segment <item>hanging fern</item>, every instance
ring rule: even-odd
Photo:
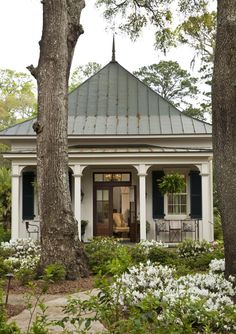
[[[186,183],[182,175],[178,173],[171,173],[173,174],[168,174],[162,177],[161,180],[157,180],[158,182],[159,188],[162,194],[162,195],[170,193],[179,193],[184,192],[186,185]]]

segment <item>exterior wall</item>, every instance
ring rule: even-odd
[[[151,171],[166,168],[176,169],[185,168],[189,170],[193,168],[199,169],[202,175],[203,185],[203,219],[200,224],[200,238],[213,241],[213,220],[212,193],[213,189],[212,184],[212,154],[204,151],[201,153],[181,154],[157,154],[159,153],[142,155],[141,153],[129,154],[98,153],[71,155],[70,162],[72,169],[74,165],[78,164],[85,167],[82,173],[81,182],[81,188],[85,194],[81,206],[81,219],[89,221],[84,238],[86,240],[93,236],[93,172],[98,171],[132,171],[132,184],[136,185],[137,193],[137,218],[139,218],[140,212],[140,203],[138,166],[147,166],[146,187],[146,219],[150,224],[150,230],[147,235],[148,240],[155,238],[155,222],[152,217],[152,178]],[[12,159],[14,187],[13,210],[13,216],[14,236],[23,237],[27,237],[27,233],[25,225],[22,221],[22,171],[24,167],[35,168],[36,162],[36,158],[34,153],[29,153],[35,150],[35,140],[18,140],[12,141]],[[211,149],[211,139],[209,136],[185,138],[187,136],[180,136],[179,138],[163,137],[156,138],[117,138],[109,139],[109,145],[136,144],[146,144],[171,147],[192,148],[202,148]],[[96,146],[100,144],[108,145],[108,138],[90,139],[80,139],[80,144],[92,145]],[[69,140],[70,145],[77,145],[79,140],[73,139]],[[35,198],[35,210],[36,216],[35,220],[37,225],[37,201]],[[17,151],[23,154],[13,154]],[[15,189],[17,184],[19,189]]]

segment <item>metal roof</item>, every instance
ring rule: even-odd
[[[112,136],[131,135],[135,136],[156,135],[176,135],[211,134],[212,128],[210,124],[187,116],[182,113],[171,104],[147,86],[116,62],[114,61],[109,63],[97,73],[90,78],[69,94],[69,112],[68,135],[73,136]],[[19,124],[15,125],[0,132],[0,136],[34,136],[32,125],[35,120],[33,119]]]

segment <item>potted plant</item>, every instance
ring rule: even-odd
[[[185,186],[186,188],[186,183],[184,178],[183,175],[182,175],[178,173],[172,173],[164,176],[159,180],[157,180],[159,185],[159,188],[162,194],[177,193],[179,193],[184,192]]]

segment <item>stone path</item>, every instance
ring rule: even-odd
[[[49,320],[60,320],[66,316],[62,311],[63,306],[67,304],[68,297],[78,297],[82,300],[86,300],[90,298],[90,296],[96,295],[98,292],[97,288],[90,291],[90,292],[86,291],[77,293],[70,295],[65,296],[57,295],[45,295],[44,299],[44,303],[47,308],[46,313]],[[29,310],[25,310],[18,315],[9,319],[9,323],[14,320],[21,330],[26,331],[27,329],[30,317],[30,313]],[[92,334],[105,333],[106,331],[104,327],[99,321],[93,323],[91,328],[88,332],[88,334]],[[12,296],[9,296],[9,304],[22,304],[22,296],[16,295]],[[62,328],[58,326],[49,327],[51,333],[58,334],[63,332]],[[39,308],[37,308],[35,313],[33,319],[35,319],[37,313],[40,314],[41,312]],[[73,326],[68,323],[67,330],[73,330]],[[86,319],[86,314],[84,316]]]

